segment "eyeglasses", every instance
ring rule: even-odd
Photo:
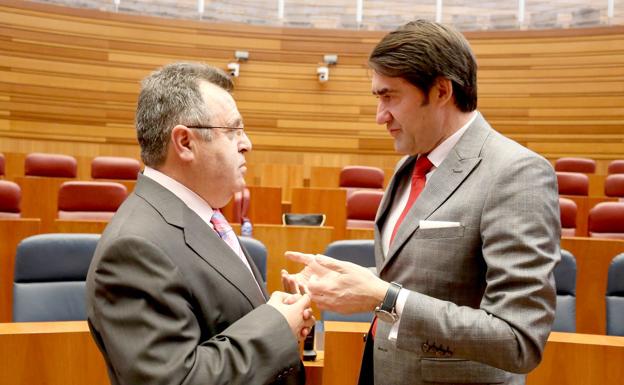
[[[196,129],[220,129],[227,130],[226,136],[227,134],[229,138],[233,138],[235,136],[231,135],[231,134],[235,132],[236,133],[236,137],[242,137],[244,133],[245,135],[244,127],[237,127],[217,126],[186,126],[187,128]]]

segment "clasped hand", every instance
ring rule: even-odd
[[[328,310],[344,314],[371,311],[383,300],[389,284],[379,278],[369,269],[349,262],[341,261],[322,255],[315,255],[289,251],[285,253],[287,258],[306,265],[299,273],[291,274],[285,270],[281,271],[282,283],[286,292],[301,294],[309,294],[320,309]]]

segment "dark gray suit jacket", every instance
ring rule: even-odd
[[[297,342],[283,316],[266,302],[266,292],[260,291],[248,269],[224,241],[175,195],[147,177],[140,176],[135,190],[122,205],[104,232],[96,250],[87,278],[87,310],[90,329],[107,363],[112,385],[183,384],[188,385],[304,383],[304,375],[299,356]],[[256,279],[261,282],[260,275],[252,260],[248,258]]]
[[[479,114],[439,167],[433,172],[420,196],[404,220],[385,259],[382,255],[380,234],[400,180],[409,177],[415,158],[407,157],[401,161],[381,203],[376,220],[375,232],[377,268],[381,279],[398,282],[411,291],[402,314],[396,344],[388,340],[390,324],[379,322],[372,356],[362,364],[367,371],[374,360],[374,384],[472,383],[522,384],[526,373],[538,364],[554,318],[556,296],[552,270],[560,258],[559,249],[560,229],[557,184],[554,170],[545,159],[494,131]],[[458,227],[420,229],[420,220],[460,222]]]

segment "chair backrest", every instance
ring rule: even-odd
[[[258,240],[248,237],[239,237],[238,239],[243,247],[248,253],[261,273],[262,279],[266,285],[267,254],[267,250],[264,244]]]
[[[91,163],[91,177],[94,179],[111,179],[132,180],[136,180],[137,176],[140,171],[140,162],[136,159],[124,157],[99,156],[93,159]]]
[[[374,240],[341,240],[330,243],[327,247],[324,254],[336,259],[353,263],[366,267],[375,267]],[[374,316],[372,312],[357,313],[346,315],[329,311],[322,311],[322,320],[337,321],[360,322],[370,322]]]
[[[356,187],[363,188],[382,189],[385,175],[382,169],[376,167],[360,166],[346,166],[340,171],[339,186],[342,187]]]
[[[81,320],[86,320],[85,295],[85,284],[87,272],[100,235],[94,234],[41,234],[24,239],[17,247],[15,263],[13,303],[13,321],[22,322]]]
[[[577,207],[576,203],[572,200],[567,198],[559,197],[560,212],[560,216],[562,231],[561,236],[571,237],[575,235],[576,228],[577,212]]]
[[[597,238],[620,239],[624,239],[624,202],[602,202],[593,207],[589,212],[588,224],[589,236]]]
[[[615,257],[610,264],[608,272],[608,278],[606,296],[607,335],[624,336],[624,252]]]
[[[361,190],[353,192],[347,199],[347,228],[374,228],[374,221],[378,208],[383,197],[383,192],[374,190]]]
[[[283,225],[288,225],[311,226],[323,226],[325,222],[326,218],[325,214],[316,214],[318,213],[308,214],[284,213],[282,216],[282,221]]]
[[[0,218],[20,218],[20,213],[21,189],[16,183],[9,181],[0,180]]]
[[[57,177],[71,178],[75,178],[77,173],[77,162],[75,158],[71,156],[59,154],[31,153],[25,157],[25,176],[32,176]]]
[[[557,179],[558,183],[559,195],[574,195],[587,196],[589,191],[589,177],[585,174],[573,172],[556,172]]]
[[[561,249],[561,260],[554,270],[554,274],[556,286],[557,298],[555,319],[552,328],[553,331],[566,332],[575,332],[576,306],[576,263],[575,257],[569,251]]]
[[[109,220],[127,196],[127,190],[125,186],[119,183],[111,182],[77,181],[70,181],[63,183],[60,187],[58,197],[58,215],[59,219],[78,219]]]
[[[5,174],[5,157],[3,153],[0,153],[0,176],[4,176]]]
[[[620,174],[611,174],[606,176],[604,191],[606,196],[611,197],[615,197],[624,198],[624,173]]]
[[[596,164],[595,160],[587,158],[571,157],[563,157],[565,158],[560,158],[555,161],[555,171],[571,172],[588,173],[595,173],[596,169]]]
[[[620,160],[613,160],[608,166],[608,174],[624,174],[624,159]]]

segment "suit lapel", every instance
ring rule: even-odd
[[[264,282],[260,272],[256,265],[254,261],[241,243],[241,248],[249,265],[252,269],[253,275],[261,290],[266,302],[270,296],[264,286],[263,282]],[[239,242],[240,244],[240,239]]]
[[[248,269],[232,249],[195,213],[186,206],[179,198],[156,182],[146,177],[140,175],[134,192],[153,206],[163,217],[168,224],[183,229],[185,243],[193,251],[240,291],[255,308],[266,302],[265,293],[260,291]]]
[[[399,228],[393,242],[390,246],[387,256],[380,266],[379,273],[384,269],[392,258],[396,255],[403,245],[419,227],[419,221],[427,219],[450,197],[481,161],[480,153],[484,143],[491,130],[480,114],[462,136],[459,141],[440,165],[431,175],[419,197],[410,210]],[[400,178],[395,177],[393,182],[397,182]]]

